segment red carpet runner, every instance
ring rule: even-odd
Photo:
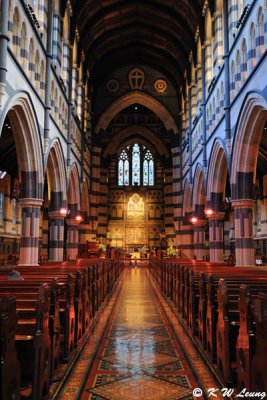
[[[146,274],[146,269],[131,269],[126,273],[122,291],[100,345],[89,377],[86,383],[81,400],[100,400],[104,399],[117,400],[165,400],[192,399],[192,389],[199,386],[193,376],[189,366],[184,357],[178,342],[175,338],[166,318],[162,312]]]

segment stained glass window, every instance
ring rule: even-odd
[[[124,186],[122,185],[128,186],[129,184],[129,161],[127,152],[124,149],[121,153],[118,165],[118,185],[120,186]]]
[[[147,150],[144,157],[143,170],[143,183],[145,186],[150,185],[148,186],[153,186],[154,184],[154,164],[153,157],[150,151],[151,150]]]
[[[129,163],[128,158],[126,161],[125,159],[124,166],[124,185],[128,186],[129,184]]]
[[[120,155],[118,162],[118,186],[127,186],[131,185],[136,186],[140,186],[141,184],[145,186],[153,186],[155,178],[154,177],[155,173],[154,168],[154,160],[151,151],[147,149],[146,145],[140,145],[136,143],[134,144],[125,146]]]
[[[134,144],[132,152],[132,184],[135,185],[140,185],[140,148],[138,144]]]
[[[149,181],[149,170],[148,161],[146,160],[144,160],[143,167],[143,185],[146,186],[148,185]]]

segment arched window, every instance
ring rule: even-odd
[[[264,17],[263,12],[261,6],[258,12],[258,29],[256,41],[258,52],[257,56],[260,57],[261,57],[264,52]]]
[[[154,162],[153,157],[149,149],[147,152],[145,153],[143,165],[143,185],[146,186],[153,186],[154,184]]]
[[[125,147],[121,152],[118,159],[118,185],[121,186],[141,186],[139,185],[148,186],[153,186],[155,181],[155,174],[154,161],[153,156],[151,152],[145,145],[134,143]]]
[[[247,76],[247,48],[246,39],[243,39],[242,46],[242,59],[241,72],[241,76],[243,81],[246,80]]]
[[[27,47],[27,37],[26,26],[25,22],[22,23],[21,34],[21,40],[20,55],[21,63],[22,67],[26,69],[27,65],[28,54]]]
[[[118,167],[118,182],[119,186],[129,186],[129,158],[127,153],[124,149],[121,153],[119,160]]]
[[[132,151],[132,181],[133,185],[140,185],[140,148],[138,144],[134,144]]]

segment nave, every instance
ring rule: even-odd
[[[121,278],[121,285],[112,297],[109,306],[97,327],[97,335],[102,335],[98,343],[90,337],[81,355],[82,362],[78,362],[69,381],[61,389],[60,399],[101,400],[107,399],[114,400],[164,400],[193,399],[192,393],[194,388],[218,387],[219,382],[214,378],[196,349],[193,345],[169,306],[160,293],[153,284],[152,275],[146,267],[139,268],[127,268]],[[96,346],[96,353],[89,374],[86,380],[83,366],[92,350],[92,346]],[[84,384],[84,388],[81,395],[81,388]]]

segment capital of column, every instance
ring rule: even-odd
[[[199,220],[193,224],[195,228],[196,227],[204,227],[207,223],[207,221],[205,220]]]
[[[66,217],[59,212],[61,211],[50,211],[48,214],[51,219],[55,218],[56,219],[62,219],[62,220]]]
[[[22,208],[25,207],[39,208],[41,207],[43,203],[43,199],[29,198],[23,198],[19,200],[19,203]]]
[[[75,219],[67,219],[66,222],[67,225],[70,226],[76,226],[80,225],[80,221],[78,221]]]
[[[212,215],[207,215],[208,220],[223,220],[225,216],[225,212],[213,212]]]
[[[236,200],[232,200],[231,205],[232,203],[232,207],[237,208],[253,208],[255,204],[256,200],[252,199],[234,199]]]

